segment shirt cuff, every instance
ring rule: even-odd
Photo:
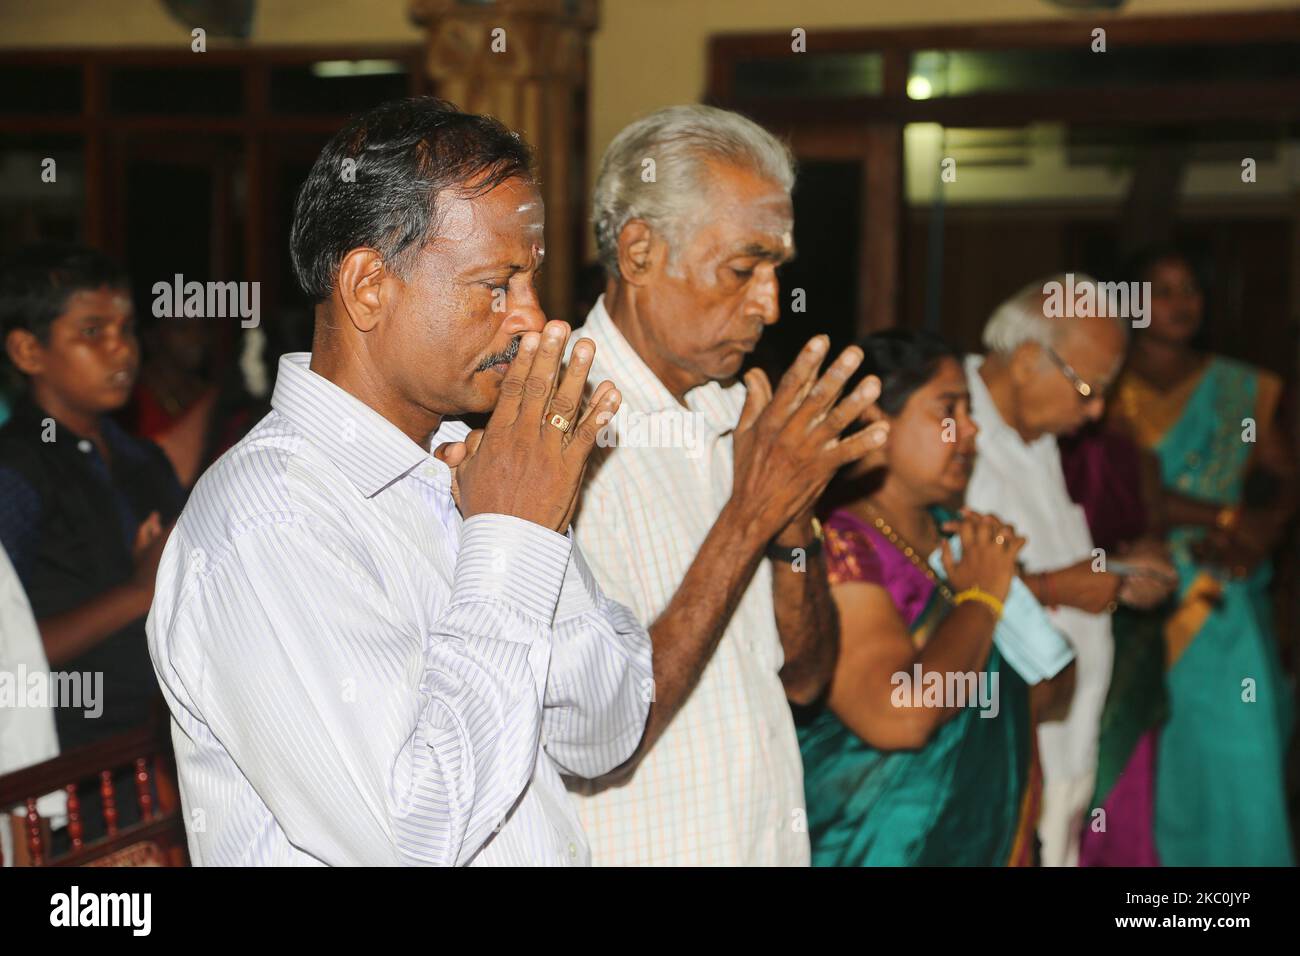
[[[598,609],[597,595],[601,594],[594,577],[576,540],[572,543],[572,549],[555,615],[556,624],[590,613]]]
[[[462,526],[453,593],[459,598],[469,596],[498,600],[538,620],[547,628],[551,627],[570,556],[572,545],[570,538],[520,518],[498,514],[478,514],[470,517]]]

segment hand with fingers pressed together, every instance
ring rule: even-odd
[[[455,500],[465,519],[482,512],[512,515],[563,533],[572,519],[585,466],[600,428],[616,414],[621,397],[612,382],[602,381],[584,406],[582,397],[596,346],[590,340],[579,340],[562,377],[559,369],[570,329],[565,322],[551,321],[540,334],[531,331],[522,336],[517,354],[501,386],[500,400],[486,426],[470,433],[463,442],[440,445],[434,454],[453,469]]]
[[[1004,602],[1007,597],[1012,579],[1017,575],[1017,559],[1026,542],[1025,538],[1017,534],[1014,528],[994,514],[981,514],[969,509],[962,509],[962,520],[944,525],[944,531],[956,532],[962,547],[960,559],[954,560],[950,539],[943,540],[941,557],[945,573],[953,591],[960,592],[976,588]]]

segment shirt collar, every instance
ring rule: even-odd
[[[280,358],[277,380],[271,400],[272,407],[300,430],[311,443],[322,451],[366,497],[371,497],[406,475],[419,464],[431,460],[445,468],[424,449],[371,407],[309,368],[311,352],[287,353]],[[469,428],[457,420],[445,420],[431,442],[430,448],[442,442],[461,440]]]
[[[622,405],[630,411],[645,413],[666,412],[680,412],[682,406],[648,366],[619,330],[606,309],[602,293],[588,315],[579,335],[592,338],[598,346],[593,371],[599,369],[599,378],[607,377],[613,381],[623,396]],[[740,381],[727,385],[710,381],[690,390],[685,396],[686,407],[691,411],[699,413],[714,433],[722,435],[735,429],[744,403],[746,390]]]
[[[965,357],[964,364],[970,398],[971,414],[982,431],[1006,426],[995,404],[979,371],[985,359],[983,355],[971,354]]]
[[[78,452],[78,457],[84,457],[86,437],[52,416],[32,399],[29,393],[25,392],[14,400],[9,421],[20,435],[43,443],[47,419],[54,421],[56,440],[51,443],[56,450],[61,451],[72,449]],[[100,434],[115,458],[136,458],[148,445],[147,440],[137,438],[118,424],[110,414],[104,414],[99,417]]]
[[[1018,431],[1006,422],[994,401],[979,371],[986,357],[976,354],[966,355],[964,364],[970,398],[971,416],[980,429],[976,442],[1011,442],[1013,446],[1029,450],[1055,445],[1055,437],[1046,433],[1031,443],[1026,443]]]

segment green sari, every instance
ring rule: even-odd
[[[1120,779],[1143,736],[1164,723],[1168,708],[1164,677],[1164,653],[1160,614],[1119,607],[1112,616],[1112,632],[1115,648],[1111,682],[1100,723],[1098,763],[1094,792],[1090,807],[1101,808]]]
[[[923,748],[911,751],[881,751],[864,742],[824,706],[796,715],[796,725],[803,759],[809,831],[813,866],[904,866],[949,865],[993,866],[1032,861],[1037,789],[1030,785],[1034,761],[1028,685],[1005,663],[994,646],[984,672],[998,677],[998,716],[982,718],[980,708],[969,705],[941,726]],[[919,645],[950,610],[931,582],[880,534],[848,512],[839,511],[827,523],[828,557],[832,583],[859,579],[887,588]]]
[[[1169,716],[1159,740],[1156,792],[1156,843],[1163,864],[1173,866],[1293,865],[1285,795],[1285,757],[1293,706],[1273,636],[1269,585],[1272,567],[1266,562],[1244,578],[1227,580],[1192,556],[1192,546],[1205,535],[1201,529],[1178,528],[1168,538],[1179,575],[1179,607],[1164,630],[1172,662],[1167,675]],[[1144,424],[1167,488],[1203,501],[1228,507],[1239,502],[1252,444],[1242,440],[1243,420],[1256,415],[1260,378],[1258,371],[1241,363],[1213,358],[1183,403],[1181,414],[1157,435],[1150,427],[1159,416],[1153,407]],[[1121,385],[1119,400],[1129,416],[1143,416],[1142,385]],[[1216,602],[1206,596],[1219,589],[1222,595]]]

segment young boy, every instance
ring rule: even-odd
[[[107,416],[128,401],[140,360],[126,275],[114,262],[92,249],[64,245],[25,247],[0,264],[0,332],[8,361],[26,382],[0,435],[0,539],[26,590],[51,670],[79,676],[63,686],[80,688],[80,707],[66,700],[53,701],[60,747],[65,752],[149,722],[159,692],[147,650],[144,623],[152,599],[154,579],[166,532],[181,508],[183,495],[172,468],[157,446],[130,436]],[[134,803],[134,792],[119,794],[119,805]]]

